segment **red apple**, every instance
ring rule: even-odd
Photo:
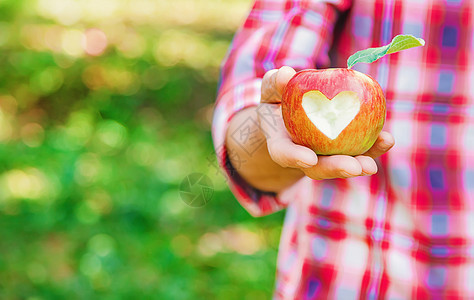
[[[282,114],[287,129],[292,139],[296,143],[310,148],[320,155],[330,155],[341,154],[354,156],[362,154],[371,148],[375,142],[384,124],[386,112],[385,98],[379,84],[369,76],[351,69],[340,68],[339,69],[305,70],[296,73],[286,86],[282,100]]]

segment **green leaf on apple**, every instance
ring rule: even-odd
[[[371,63],[375,61],[388,54],[390,54],[411,48],[425,45],[425,41],[412,35],[396,35],[389,44],[381,47],[375,48],[371,48],[364,50],[359,51],[354,54],[350,56],[347,62],[349,69],[357,63],[361,62],[364,63]]]

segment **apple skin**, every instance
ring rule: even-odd
[[[369,76],[351,69],[341,68],[334,69],[308,70],[300,71],[294,75],[285,88],[282,98],[282,115],[287,129],[294,143],[311,148],[317,155],[333,155],[340,154],[353,156],[363,154],[372,147],[384,125],[386,113],[385,97],[379,84]],[[320,131],[307,116],[302,106],[303,95],[310,91],[319,91],[330,100],[343,91],[352,91],[356,93],[360,101],[360,109],[356,116],[336,138],[332,140]]]

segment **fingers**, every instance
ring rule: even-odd
[[[372,175],[377,173],[377,164],[371,156],[366,155],[362,155],[354,157],[344,155],[322,156],[318,156],[309,148],[293,143],[286,129],[281,114],[281,106],[277,104],[260,104],[259,113],[259,124],[266,137],[267,141],[268,152],[273,160],[281,166],[301,169],[308,177],[315,179],[348,178],[358,176]],[[393,145],[393,137],[384,131],[380,136],[372,150],[372,155],[377,155],[380,151],[385,152]],[[383,144],[389,144],[389,148],[384,148]]]
[[[274,69],[267,72],[264,76],[262,82],[261,103],[280,103],[282,94],[285,87],[288,82],[293,76],[296,72],[292,67],[285,66],[278,69]]]
[[[308,177],[319,180],[323,179],[342,178],[348,178],[361,175],[362,173],[362,169],[361,165],[357,159],[353,157],[349,156],[341,155],[334,155],[332,156],[319,156],[317,165],[311,168],[303,169],[303,170]]]
[[[365,175],[372,175],[377,173],[378,169],[377,165],[374,159],[368,156],[367,156],[359,155],[361,156],[356,156],[355,158],[359,163],[361,166],[362,171],[360,175],[364,176]]]
[[[303,172],[310,178],[319,180],[323,179],[344,178],[349,178],[359,176],[372,175],[377,172],[377,166],[375,162],[371,157],[365,156],[360,156],[354,157],[342,155],[334,155],[332,156],[319,156],[317,165],[311,168],[303,169]]]
[[[385,153],[393,147],[395,143],[393,136],[389,133],[385,131],[382,131],[374,144],[367,152],[362,155],[367,156],[368,156],[372,158],[376,158],[380,156]]]

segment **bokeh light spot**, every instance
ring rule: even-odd
[[[0,111],[0,141],[3,142],[9,141],[13,133],[13,128],[9,119],[10,119],[2,110],[1,108]]]
[[[170,189],[162,194],[160,198],[161,205],[161,210],[164,214],[169,215],[173,217],[181,217],[188,213],[189,213],[188,207],[179,197],[179,191],[174,189]]]
[[[81,5],[77,1],[73,0],[39,0],[37,6],[39,13],[45,17],[49,18],[54,19],[58,22],[64,25],[70,26],[76,23],[81,19],[82,13]]]
[[[43,142],[45,133],[43,128],[40,124],[36,123],[28,123],[21,128],[21,136],[23,143],[29,147],[35,148],[41,146]]]
[[[61,69],[54,67],[50,67],[40,71],[33,76],[30,80],[30,86],[33,90],[35,92],[41,95],[45,95],[50,94],[58,90],[62,85],[64,80],[63,75]]]
[[[97,65],[90,65],[83,71],[82,78],[83,81],[89,89],[94,90],[100,89],[106,85],[103,68],[101,66]]]
[[[86,201],[89,208],[93,210],[97,215],[103,215],[107,214],[111,212],[113,208],[113,201],[110,196],[109,193],[104,190],[96,190],[95,191],[86,193]]]
[[[102,264],[100,259],[95,255],[90,253],[86,253],[82,258],[80,264],[80,270],[84,275],[89,276],[93,276],[97,274],[101,271],[102,268]]]
[[[104,234],[97,234],[89,240],[88,245],[89,249],[93,252],[100,256],[106,256],[113,251],[115,246],[115,242],[113,238],[111,236]]]
[[[91,137],[94,129],[93,127],[94,123],[94,118],[91,111],[86,110],[82,110],[80,111],[76,111],[71,114],[69,118],[66,126],[66,130],[67,134],[70,139],[70,142],[79,147],[84,146]]]
[[[136,33],[132,31],[128,31],[121,36],[116,46],[119,51],[127,58],[136,58],[141,56],[145,53],[147,44],[144,38]]]
[[[13,115],[15,114],[17,110],[18,104],[16,99],[10,95],[0,95],[0,109],[4,111],[7,114]]]
[[[34,263],[30,263],[27,267],[27,274],[31,281],[37,284],[40,284],[45,282],[47,278],[47,272],[44,266],[41,264],[37,262],[32,262]]]
[[[171,240],[171,248],[174,253],[181,257],[184,257],[188,256],[192,253],[193,249],[193,245],[189,237],[185,235],[181,234],[176,236]]]
[[[210,257],[208,256],[213,256],[218,253],[224,250],[223,243],[224,242],[217,233],[206,233],[199,239],[198,248],[199,253],[203,256]]]
[[[100,174],[102,167],[101,163],[97,155],[90,153],[86,153],[81,155],[76,163],[76,170],[74,176],[75,179],[78,184],[85,186],[89,185],[95,182],[98,178]]]
[[[150,143],[140,142],[135,143],[127,149],[127,154],[129,159],[133,162],[139,165],[146,166],[151,166],[155,163],[162,159],[162,155],[156,148],[153,144]]]
[[[45,174],[35,168],[29,168],[24,170],[17,169],[11,170],[3,174],[2,178],[5,183],[11,198],[18,199],[25,199],[34,200],[39,203],[44,204],[48,204],[54,201],[57,191],[55,184],[49,181]]]
[[[223,229],[216,233],[207,233],[202,236],[199,241],[198,246],[199,253],[204,256],[212,256],[220,252],[236,252],[245,255],[253,255],[264,247],[265,241],[256,233],[242,226],[235,226],[231,225]]]
[[[144,85],[148,88],[152,90],[157,90],[161,88],[167,83],[168,79],[168,78],[165,71],[155,66],[149,68],[143,73],[142,78]]]
[[[80,2],[83,6],[85,19],[88,21],[100,21],[114,17],[119,17],[120,7],[120,2],[116,0],[85,0]]]
[[[96,223],[100,219],[100,215],[90,207],[89,203],[85,202],[82,202],[76,207],[75,212],[76,218],[81,222],[85,224],[92,224]]]
[[[121,124],[117,122],[112,120],[108,120],[101,123],[97,131],[97,135],[100,141],[105,145],[113,149],[122,147],[125,142],[127,138],[127,129]]]
[[[86,53],[92,56],[98,56],[102,54],[106,49],[108,44],[107,37],[104,32],[98,29],[90,29],[85,32],[83,37],[82,46]]]
[[[64,30],[64,28],[60,26],[54,25],[56,26],[51,26],[46,29],[44,35],[43,44],[44,42],[45,47],[55,52],[61,52],[62,50],[62,37]]]
[[[83,55],[84,51],[82,46],[82,42],[84,38],[84,37],[83,33],[79,30],[74,29],[63,31],[61,44],[64,53],[74,57],[79,57]]]

